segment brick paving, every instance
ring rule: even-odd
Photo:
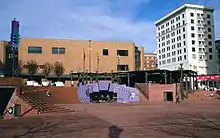
[[[58,138],[62,137],[71,138],[134,138],[191,138],[199,138],[220,137],[220,114],[219,105],[220,101],[216,100],[205,100],[201,101],[184,101],[179,104],[162,102],[141,104],[119,104],[115,103],[109,104],[104,104],[100,103],[96,104],[73,104],[65,105],[66,107],[75,111],[71,113],[64,113],[48,114],[31,117],[26,117],[7,120],[0,120],[0,138]]]

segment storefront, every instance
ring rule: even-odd
[[[200,86],[212,87],[219,88],[220,86],[220,75],[216,74],[218,75],[200,75],[196,77],[196,79],[198,82]]]

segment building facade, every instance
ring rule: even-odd
[[[216,48],[217,58],[216,56],[217,60],[218,64],[217,63],[218,67],[217,69],[218,71],[218,75],[220,72],[220,40],[216,40],[215,42]]]
[[[143,69],[146,70],[156,70],[157,68],[157,54],[153,53],[145,53],[144,56],[144,62]]]
[[[140,60],[143,59],[141,56],[143,52],[143,48],[136,47],[134,43],[124,42],[108,42],[88,40],[75,40],[53,39],[49,39],[27,38],[21,38],[18,48],[18,55],[19,59],[25,64],[29,60],[35,60],[40,66],[48,62],[53,64],[57,61],[62,62],[64,66],[66,75],[72,71],[75,72],[81,72],[86,71],[95,73],[96,71],[101,72],[121,71],[130,70],[132,71],[137,70],[142,70],[143,67]]]
[[[183,64],[183,68],[195,71],[199,74],[208,74],[217,73],[217,69],[216,64],[217,63],[216,54],[214,24],[214,19],[213,15],[214,9],[198,5],[186,4],[175,10],[159,20],[155,23],[157,30],[157,48],[158,68],[161,69],[175,70],[179,69],[181,63]]]

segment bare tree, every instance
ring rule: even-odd
[[[24,68],[24,64],[22,60],[18,60],[17,67],[15,72],[16,76],[19,76],[22,72]]]
[[[43,65],[42,70],[43,68],[43,74],[45,75],[45,79],[47,79],[48,75],[49,76],[53,69],[53,65],[51,63],[47,62]]]
[[[54,64],[54,72],[57,76],[59,81],[60,81],[60,76],[62,76],[64,74],[65,70],[65,69],[62,62],[60,62],[56,61]]]
[[[39,66],[35,60],[30,60],[30,62],[29,60],[25,66],[25,68],[26,68],[29,75],[30,75],[30,79],[32,79],[33,75],[37,73]]]

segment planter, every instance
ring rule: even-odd
[[[36,81],[27,81],[27,86],[34,86],[34,82]]]
[[[58,87],[64,87],[64,83],[62,82],[58,82],[60,81],[56,82],[55,81],[55,85]]]
[[[43,83],[42,81],[42,86],[49,86],[49,81],[44,81]]]

